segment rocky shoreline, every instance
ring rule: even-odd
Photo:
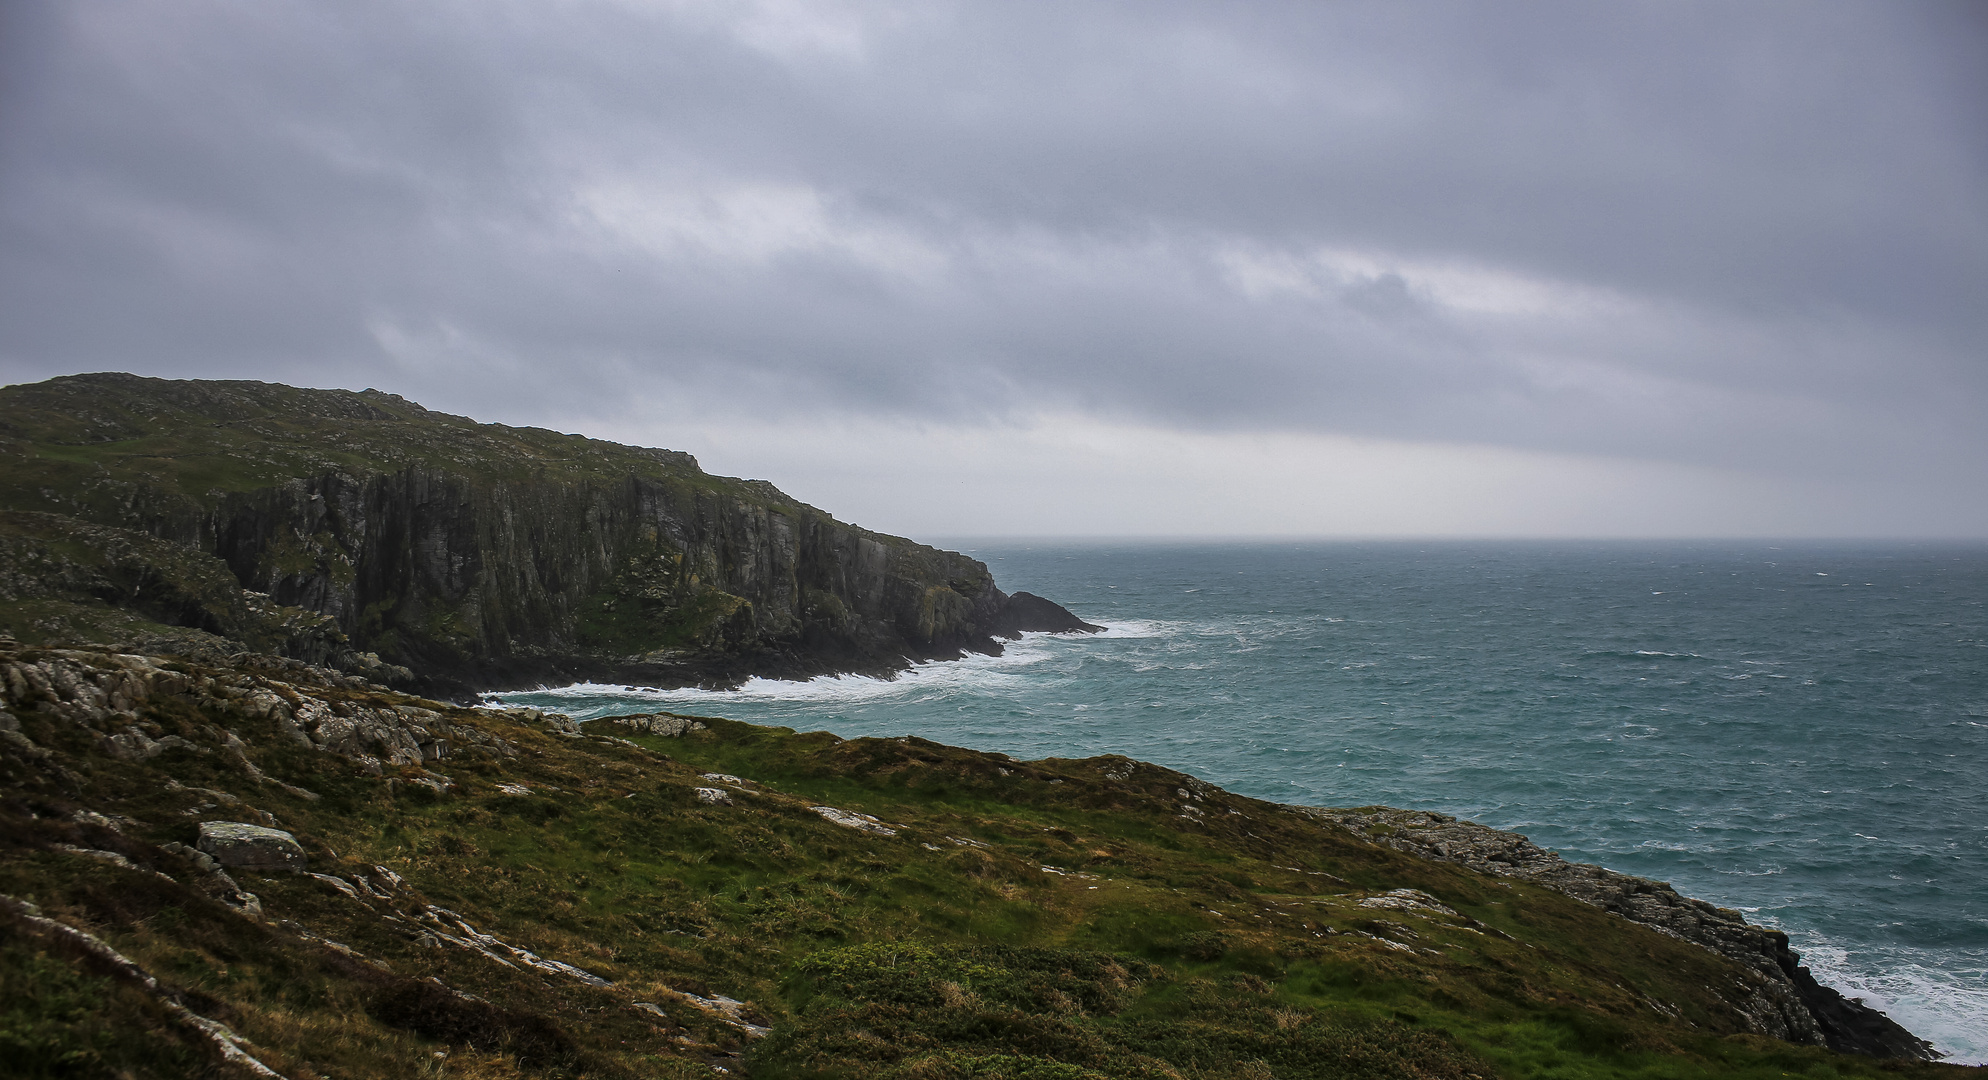
[[[490,715],[404,692],[469,703],[485,692],[583,680],[722,688],[752,676],[889,675],[914,661],[993,651],[1025,632],[1088,633],[1103,630],[1039,595],[1001,592],[984,563],[837,521],[764,483],[705,475],[690,456],[445,417],[388,394],[303,390],[257,383],[174,383],[105,374],[3,389],[0,448],[14,454],[0,478],[0,761],[56,791],[81,790],[93,760],[120,769],[176,768],[168,790],[244,816],[237,797],[177,780],[189,762],[311,805],[320,795],[265,774],[236,730],[268,736],[263,755],[329,759],[389,800],[461,797],[458,775],[520,767],[519,747],[482,723]],[[1380,848],[1550,890],[1734,962],[1713,992],[1758,1036],[1885,1059],[1929,1062],[1940,1055],[1882,1013],[1817,982],[1781,933],[1647,879],[1567,861],[1519,836],[1436,813],[1391,809],[1287,809]],[[125,854],[77,842],[58,849],[132,870],[131,854],[176,866],[211,901],[259,917],[261,903],[213,861],[229,838],[203,832],[199,851],[178,841]],[[1203,801],[1221,799],[1227,828],[1266,808],[1186,776],[1167,775],[1185,828],[1212,828]],[[508,710],[503,724],[564,739],[604,741],[558,713]],[[693,719],[659,714],[614,720],[631,737],[681,738],[706,727]],[[1356,904],[1462,917],[1423,891],[1397,889]],[[806,805],[807,812],[866,835],[897,834],[861,812]],[[701,806],[735,806],[737,777],[719,772],[690,796]],[[522,798],[540,789],[507,780],[495,790]],[[1674,1005],[1642,1003],[1673,1022],[1688,1023]],[[1416,951],[1403,942],[1365,933],[1393,950]],[[244,837],[276,824],[236,822]],[[36,742],[53,734],[71,754]],[[1133,765],[1103,778],[1125,784]]]
[[[1754,979],[1737,987],[1738,1001],[1760,1034],[1787,1041],[1884,1058],[1936,1060],[1934,1048],[1882,1013],[1819,983],[1790,948],[1786,933],[1748,923],[1741,913],[1681,895],[1670,884],[1566,860],[1521,836],[1438,813],[1378,807],[1335,809],[1294,807],[1309,816],[1340,825],[1370,842],[1429,859],[1458,864],[1488,875],[1525,879],[1591,904],[1627,920],[1698,945],[1745,966]]]
[[[674,747],[702,738],[802,740],[837,758],[834,774],[900,784],[955,757],[963,771],[942,784],[992,784],[991,797],[1023,807],[1036,797],[1115,815],[1160,813],[1173,831],[1204,835],[1239,853],[1282,833],[1274,868],[1295,880],[1264,899],[1201,874],[1213,889],[1188,909],[1231,930],[1190,935],[1181,956],[1214,956],[1277,923],[1303,943],[1282,946],[1294,958],[1312,950],[1388,957],[1374,962],[1447,965],[1458,936],[1529,954],[1526,924],[1488,925],[1500,881],[1534,884],[1713,955],[1698,962],[1672,956],[1675,970],[1700,970],[1689,989],[1638,991],[1604,981],[1589,992],[1626,995],[1606,1009],[1644,1013],[1679,1028],[1752,1035],[1897,1062],[1934,1060],[1932,1048],[1878,1012],[1815,982],[1779,932],[1747,924],[1741,914],[1682,896],[1665,884],[1565,860],[1519,836],[1440,814],[1379,807],[1336,809],[1261,804],[1174,771],[1115,758],[1024,763],[911,739],[849,741],[662,713],[604,719],[590,731],[562,714],[531,709],[465,709],[398,693],[354,676],[277,657],[240,657],[224,668],[94,648],[34,649],[0,637],[0,767],[15,775],[15,801],[58,825],[41,851],[184,888],[234,914],[243,933],[271,924],[349,958],[349,948],[272,915],[301,903],[287,875],[335,890],[384,933],[502,966],[563,975],[587,987],[622,993],[622,988],[518,940],[530,927],[477,931],[450,907],[435,906],[373,856],[354,862],[295,824],[332,806],[447,807],[450,820],[489,813],[493,800],[532,814],[567,814],[590,799],[637,807],[642,790],[588,791],[594,780],[529,778],[519,772],[563,753],[626,755],[625,770],[677,769],[684,804],[746,815],[805,814],[867,840],[906,843],[900,818],[878,819],[856,805],[799,797],[722,770],[691,771],[631,739],[666,739]],[[1034,838],[1020,839],[1028,861],[1001,872],[1067,879],[1074,894],[1129,887],[1099,843],[1051,828],[1043,836],[1068,845],[1052,866]],[[767,1026],[723,1011],[743,1003],[696,984],[673,985],[629,1006],[659,1017],[658,993],[748,1040],[767,1036]],[[994,871],[986,842],[926,826],[910,835],[918,851],[977,880]],[[1291,838],[1384,871],[1363,884],[1290,864]],[[165,790],[114,803],[81,802],[80,793],[112,775],[161,776]],[[141,842],[163,827],[127,815],[156,801],[148,816],[178,814],[199,837]],[[68,927],[17,903],[8,917],[46,937]],[[187,1009],[179,1022],[210,1034],[227,1031],[205,1006]],[[424,985],[376,965],[360,975],[409,993]],[[157,998],[156,981],[128,962],[121,977]],[[1547,997],[1602,1008],[1598,998]],[[220,789],[228,776],[248,797]]]
[[[303,389],[257,382],[171,381],[104,372],[0,388],[0,629],[39,644],[211,636],[439,697],[464,700],[477,691],[594,680],[677,686],[729,687],[753,676],[796,679],[843,672],[887,676],[915,662],[991,652],[1025,631],[1081,632],[1096,629],[1045,598],[1003,592],[980,561],[840,521],[765,482],[710,475],[690,455],[436,413],[391,394]]]
[[[447,792],[454,781],[430,768],[445,759],[459,762],[517,755],[512,745],[415,703],[367,706],[328,699],[316,688],[383,691],[387,688],[344,674],[274,657],[260,657],[262,673],[223,681],[187,679],[161,658],[84,650],[57,650],[37,662],[0,663],[0,695],[17,709],[30,700],[96,735],[101,752],[116,759],[148,760],[175,749],[240,758],[239,745],[219,734],[211,746],[155,731],[138,719],[141,708],[157,694],[194,695],[272,724],[301,748],[342,756],[373,776],[398,766],[417,770],[412,777],[390,782]],[[1785,933],[1749,924],[1741,913],[1681,895],[1665,883],[1566,860],[1523,837],[1439,813],[1381,807],[1345,809],[1292,806],[1291,811],[1343,828],[1362,840],[1429,860],[1460,865],[1484,874],[1533,882],[1739,963],[1747,974],[1722,994],[1745,1014],[1757,1035],[1881,1058],[1936,1060],[1932,1047],[1877,1010],[1819,983],[1791,950]],[[704,727],[694,720],[666,713],[612,718],[614,726],[673,738]],[[515,707],[503,715],[578,738],[581,727],[561,713]],[[19,735],[19,723],[0,711],[0,740],[31,757],[42,753]],[[247,897],[222,875],[219,895]],[[1214,796],[1221,789],[1190,780],[1194,787]],[[0,640],[0,650],[20,647]]]

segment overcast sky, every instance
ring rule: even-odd
[[[921,537],[1008,534],[1988,535],[1988,3],[1890,3],[948,3],[651,0],[411,1],[15,0],[0,6],[0,382],[96,370],[392,390],[437,409],[692,451],[712,471],[762,477],[848,520]]]

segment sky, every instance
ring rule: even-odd
[[[340,0],[14,0],[0,7],[0,383],[96,370],[388,390],[443,411],[693,452],[709,471],[762,478],[846,520],[908,536],[1988,537],[1988,3],[1955,2],[1175,3],[736,0]]]

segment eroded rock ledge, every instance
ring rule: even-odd
[[[1529,880],[1666,934],[1699,945],[1745,966],[1757,978],[1736,1000],[1762,1034],[1789,1041],[1879,1057],[1932,1061],[1938,1056],[1931,1047],[1882,1013],[1817,982],[1790,947],[1785,933],[1747,923],[1742,913],[1681,895],[1669,884],[1566,860],[1519,835],[1437,813],[1377,807],[1334,809],[1299,807],[1306,815],[1340,824],[1370,842],[1426,858],[1459,864],[1483,873]]]

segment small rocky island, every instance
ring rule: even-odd
[[[708,477],[687,456],[445,417],[383,395],[92,375],[0,391],[0,739],[0,1050],[13,1077],[648,1077],[1113,1078],[1969,1076],[1883,1016],[1814,982],[1779,934],[1656,883],[1562,860],[1519,837],[1431,813],[1282,806],[1238,796],[1183,773],[1118,757],[1024,761],[910,738],[856,739],[663,713],[580,722],[556,713],[466,706],[470,692],[567,677],[720,684],[748,675],[897,670],[910,661],[998,649],[1003,636],[1096,629],[1048,600],[999,591],[979,562],[840,523],[760,482]]]

